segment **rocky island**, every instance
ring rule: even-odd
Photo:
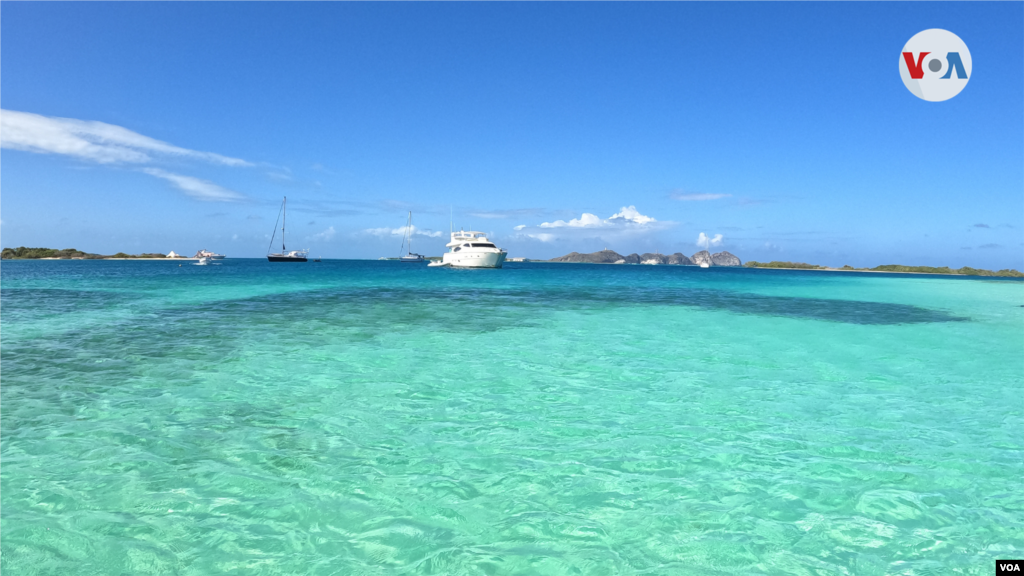
[[[799,262],[775,261],[766,263],[754,261],[750,261],[745,266],[751,268],[798,270],[873,272],[921,274],[958,275],[1002,277],[1012,277],[1017,278],[1024,277],[1024,273],[1013,269],[1004,269],[996,271],[966,267],[955,269],[947,267],[912,266],[898,265],[883,265],[872,268],[857,268],[847,265],[840,268],[836,268]]]
[[[681,265],[700,265],[703,261],[712,266],[730,267],[742,265],[740,259],[731,253],[725,251],[711,255],[706,249],[688,257],[678,252],[670,255],[653,253],[621,255],[614,251],[606,249],[597,252],[585,254],[574,252],[564,256],[551,259],[550,262],[613,264]]]

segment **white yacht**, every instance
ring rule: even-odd
[[[206,258],[213,259],[217,260],[226,258],[225,256],[205,249],[201,249],[203,250],[198,251],[196,255],[192,258]]]
[[[451,233],[451,240],[446,246],[450,250],[443,255],[441,262],[432,262],[429,266],[449,266],[455,268],[501,268],[508,252],[499,248],[489,241],[483,232],[459,230],[461,231]]]

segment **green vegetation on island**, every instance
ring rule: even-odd
[[[46,248],[28,248],[23,246],[16,248],[4,248],[0,254],[0,258],[5,259],[30,259],[53,258],[69,259],[71,258],[94,259],[102,258],[102,256],[95,254],[86,253],[73,248],[69,248],[61,250]]]
[[[127,259],[142,258],[167,258],[163,253],[145,253],[137,255],[131,255],[122,252],[109,256],[83,252],[73,248],[69,248],[60,250],[48,248],[28,248],[23,246],[16,248],[4,248],[0,254],[0,259],[90,259],[123,258]]]
[[[823,269],[827,267],[797,262],[775,261],[764,263],[753,261],[748,261],[744,266],[748,267],[763,268],[776,268],[799,269]]]
[[[897,265],[884,265],[869,269],[873,271],[915,273],[943,274],[960,275],[985,276],[1008,277],[1024,277],[1024,273],[1018,271],[1013,269],[1006,269],[995,271],[971,268],[966,266],[959,269],[952,269],[944,267],[909,266]]]
[[[1003,277],[1024,277],[1024,273],[1011,269],[1006,269],[995,271],[965,267],[954,269],[947,267],[911,266],[899,265],[883,265],[872,268],[857,268],[847,265],[840,268],[832,268],[825,266],[794,262],[774,261],[767,263],[750,261],[745,264],[745,267],[762,268],[799,269],[854,271],[934,274]]]

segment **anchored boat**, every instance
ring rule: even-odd
[[[408,253],[399,257],[398,260],[401,262],[413,263],[426,261],[425,256],[411,252],[411,244],[413,232],[411,221],[411,210],[409,213],[406,229],[406,233],[403,238],[403,243],[400,252],[405,249],[405,245],[408,244]]]
[[[268,261],[273,262],[307,262],[308,250],[297,250],[287,251],[285,244],[286,206],[287,198],[285,197],[277,220],[282,222],[282,249],[280,253],[267,253]],[[276,235],[276,228],[277,222],[275,222],[274,233],[271,240],[270,247],[268,247],[268,252],[273,245],[274,239]]]
[[[501,268],[507,256],[507,251],[499,248],[489,240],[483,232],[459,230],[461,231],[451,233],[451,240],[446,246],[450,250],[443,255],[441,262],[432,262],[428,266],[449,266],[455,268]]]

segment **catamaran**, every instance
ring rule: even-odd
[[[307,262],[308,250],[296,250],[288,251],[285,246],[286,203],[288,198],[284,197],[284,199],[278,220],[282,222],[282,250],[278,253],[267,253],[268,261],[273,262]],[[275,226],[268,252],[272,248],[274,240],[276,236],[276,228],[277,222],[275,222]]]

